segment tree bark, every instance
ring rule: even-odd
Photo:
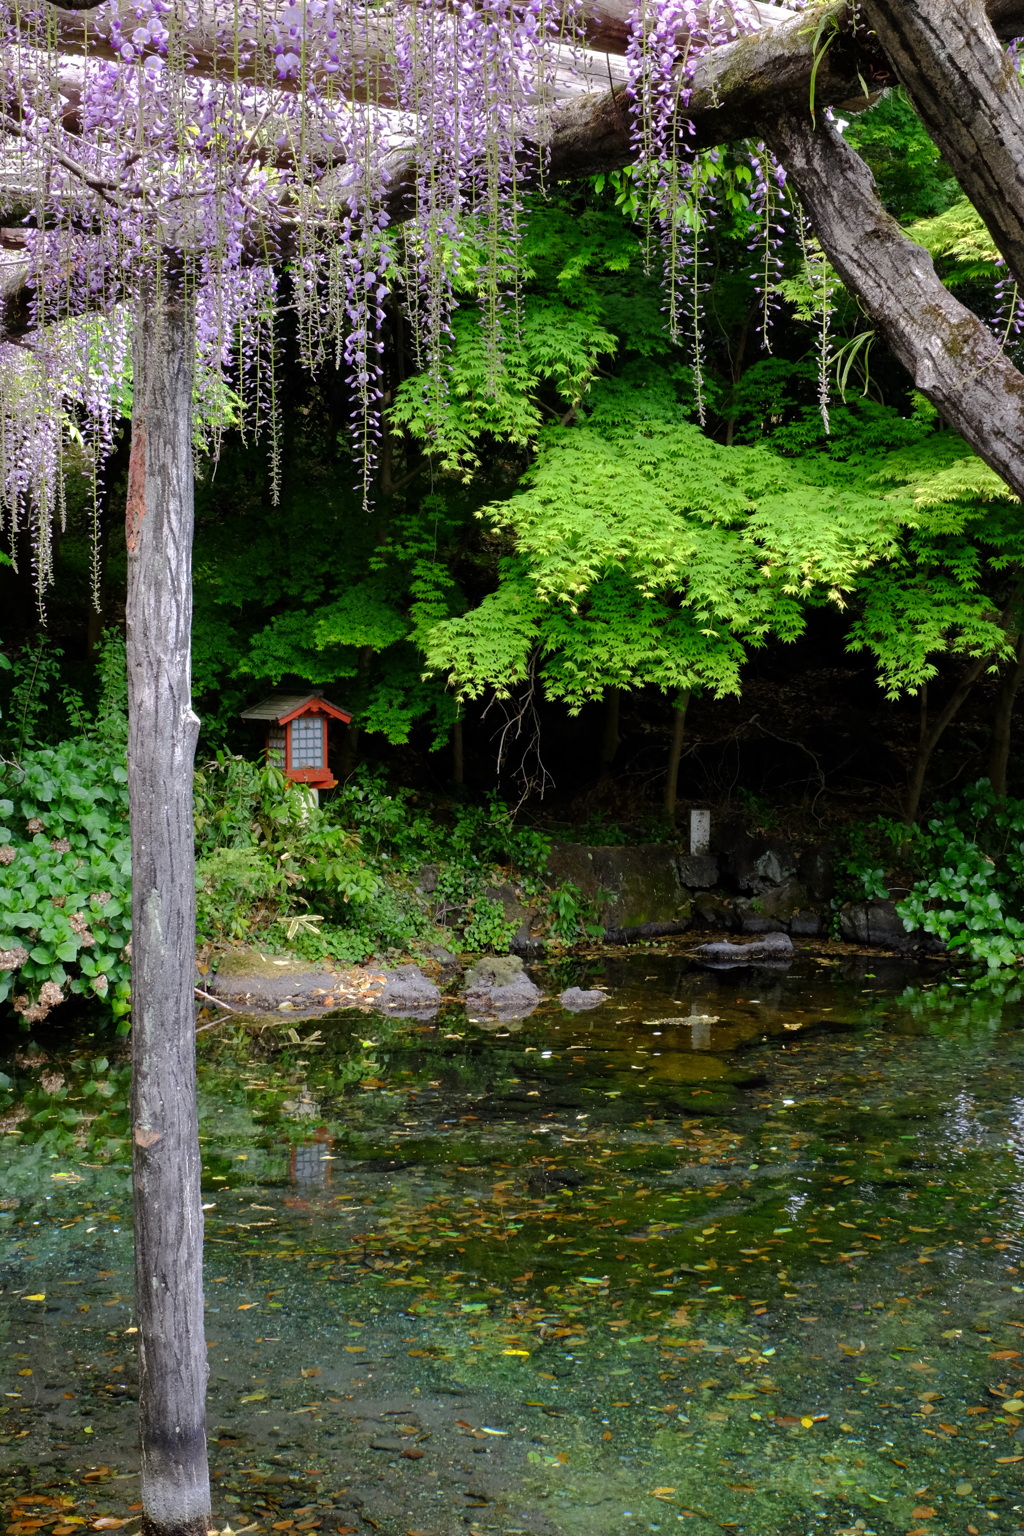
[[[126,523],[128,559],[127,644],[129,707],[128,763],[132,860],[132,1128],[136,1311],[139,1343],[142,1529],[144,1536],[205,1536],[211,1514],[204,1406],[207,1376],[202,1283],[203,1226],[196,1090],[194,987],[195,924],[193,762],[199,723],[191,708],[190,640],[192,605],[193,472],[191,426],[194,325],[191,304],[172,277],[164,273],[138,299],[135,307],[134,396]]]
[[[686,715],[692,691],[688,689],[680,694],[673,709],[673,732],[670,748],[668,770],[663,801],[664,813],[671,823],[675,822],[678,786],[678,774],[684,740]]]
[[[600,758],[600,777],[605,779],[609,777],[620,743],[621,690],[613,685],[607,690],[605,698],[605,711]]]
[[[1024,633],[1017,637],[1014,648],[1014,657],[1002,679],[996,700],[989,763],[989,777],[995,796],[1002,798],[1007,794],[1008,767],[1012,733],[1012,717],[1017,694],[1024,678]]]
[[[1016,66],[1007,55],[980,0],[863,0],[864,11],[929,133],[949,163],[962,188],[984,220],[996,244],[1018,280],[1024,279],[1024,96]]]
[[[453,763],[452,782],[454,787],[459,790],[463,788],[465,779],[464,770],[464,735],[463,720],[460,715],[453,723],[452,732],[452,745]]]
[[[339,760],[339,777],[343,783],[347,781],[355,771],[359,758],[360,727],[350,722],[345,728]]]
[[[970,663],[944,706],[929,724],[927,710],[927,693],[923,698],[918,746],[908,786],[905,806],[904,821],[910,827],[916,822],[924,789],[928,766],[939,740],[962,706],[982,672],[992,663],[993,657],[988,655],[976,659]]]
[[[918,387],[1018,496],[1024,497],[1024,377],[1007,360],[987,327],[943,287],[928,253],[911,241],[881,205],[871,172],[834,126],[819,113],[815,124],[805,111],[763,122],[763,136],[781,160],[810,217],[821,245],[844,282],[858,298]]]

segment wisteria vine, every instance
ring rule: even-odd
[[[302,361],[312,370],[329,360],[347,375],[351,394],[353,443],[366,497],[370,495],[382,431],[383,339],[388,310],[400,308],[431,391],[443,398],[455,289],[471,273],[494,377],[502,371],[504,343],[518,327],[516,249],[524,186],[543,181],[545,126],[558,95],[587,74],[583,0],[386,0],[303,0],[274,7],[251,0],[108,0],[93,11],[56,13],[42,0],[0,0],[0,294],[21,292],[20,317],[0,335],[0,516],[13,549],[30,529],[40,592],[50,579],[50,528],[64,517],[63,484],[75,464],[97,485],[129,404],[134,296],[156,271],[184,286],[195,320],[196,452],[215,452],[227,426],[269,438],[276,486],[278,316],[286,304],[294,312]],[[626,47],[636,166],[650,245],[664,262],[668,328],[690,342],[700,403],[703,261],[716,158],[688,153],[687,103],[696,59],[749,26],[741,5],[724,0],[638,0]],[[759,263],[767,324],[782,190],[761,147],[751,152],[765,230]]]

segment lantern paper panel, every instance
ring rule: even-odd
[[[317,714],[298,718],[292,721],[290,727],[291,737],[290,768],[295,769],[319,769],[324,766],[323,739],[324,734],[322,718]]]
[[[283,771],[286,767],[285,751],[286,747],[286,728],[282,726],[272,726],[268,733],[267,740],[267,758],[268,764]]]

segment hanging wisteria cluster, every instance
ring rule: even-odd
[[[284,304],[294,312],[302,360],[313,370],[328,359],[346,371],[352,393],[354,443],[368,491],[379,443],[385,310],[400,305],[408,319],[415,357],[442,394],[454,288],[461,269],[471,266],[495,375],[501,371],[503,342],[517,326],[515,251],[524,185],[542,183],[548,117],[559,99],[574,90],[599,89],[583,0],[389,0],[375,5],[329,0],[274,5],[255,0],[108,0],[93,10],[57,11],[43,0],[0,0],[0,294],[21,293],[0,348],[0,514],[16,548],[20,528],[35,531],[40,587],[48,581],[47,529],[62,513],[62,485],[70,454],[94,478],[130,405],[132,305],[142,283],[173,282],[184,288],[194,312],[197,422],[209,449],[228,423],[277,439],[276,320]],[[699,387],[702,254],[714,160],[687,154],[689,81],[697,58],[751,23],[730,0],[640,0],[629,26],[627,82],[646,217],[665,268],[667,318],[673,334],[690,336]],[[762,150],[755,153],[766,223],[778,225],[779,200]],[[770,251],[761,262],[767,294],[772,263]]]

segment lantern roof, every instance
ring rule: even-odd
[[[297,693],[286,690],[275,690],[259,702],[241,712],[240,719],[274,721],[282,725],[304,714],[325,714],[348,723],[352,718],[352,713],[326,700],[321,689],[306,693]]]

